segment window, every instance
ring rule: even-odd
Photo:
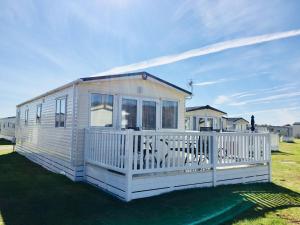
[[[26,109],[25,112],[25,125],[28,125],[29,111],[29,109]]]
[[[196,131],[197,129],[197,117],[194,116],[193,119],[193,130]]]
[[[66,123],[66,97],[61,98],[57,99],[56,100],[56,105],[55,122],[55,127],[65,127]]]
[[[185,128],[186,130],[190,130],[190,117],[185,117]]]
[[[92,126],[113,127],[113,97],[112,95],[100,94],[91,94],[91,106],[90,111],[91,115],[90,124]]]
[[[178,127],[178,103],[174,101],[162,101],[162,128],[167,129],[177,129]]]
[[[207,118],[207,127],[212,128],[213,128],[213,118]]]
[[[18,109],[17,111],[17,115],[16,122],[18,126],[20,123],[20,109]]]
[[[122,118],[121,127],[124,128],[128,129],[132,129],[136,128],[137,124],[137,100],[133,99],[125,99],[125,97],[122,101]]]
[[[38,104],[40,105],[37,105],[36,116],[36,123],[40,123],[41,121],[42,108],[42,104]]]
[[[145,130],[155,130],[156,128],[156,102],[154,101],[143,101],[142,104],[142,129]]]
[[[204,127],[206,127],[205,122],[205,118],[199,118],[199,124],[198,122],[199,126],[198,124],[199,128],[200,129]]]

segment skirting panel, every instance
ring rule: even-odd
[[[75,181],[79,181],[83,180],[84,173],[83,166],[73,167],[70,162],[67,162],[63,160],[48,155],[35,153],[24,147],[21,147],[17,145],[16,147],[16,151],[30,160],[40,165],[46,169],[55,173],[58,173],[66,176],[72,180]]]
[[[134,199],[153,196],[168,192],[175,190],[203,187],[208,187],[213,185],[212,175],[212,171],[208,171],[206,172],[201,172],[189,173],[177,175],[168,175],[156,176],[134,177],[132,181],[132,191],[131,198]]]
[[[170,175],[164,174],[160,176],[151,176],[133,177],[131,188],[131,199],[135,199],[153,196],[158,195],[176,190],[195,188],[204,187],[211,187],[215,185],[224,185],[244,183],[265,182],[269,182],[269,170],[268,165],[255,165],[257,166],[234,168],[220,169],[216,170],[215,179],[214,183],[213,176],[213,171],[200,172],[180,174],[181,175]]]
[[[109,171],[109,170],[96,166],[87,163],[85,166],[85,180],[89,183],[95,185],[105,191],[106,191],[123,200],[125,200],[127,186],[126,183],[126,179],[125,175],[123,175]]]

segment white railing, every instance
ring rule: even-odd
[[[278,133],[270,133],[270,140],[271,150],[276,151],[280,150],[279,149],[279,144],[280,138]]]
[[[269,134],[255,133],[218,133],[217,136],[218,166],[239,165],[244,164],[263,163],[269,161],[270,157]]]
[[[227,133],[205,132],[159,132],[137,131],[106,131],[94,129],[86,129],[85,157],[85,161],[94,164],[122,173],[140,174],[157,172],[180,171],[190,171],[212,169],[219,167],[247,164],[251,164],[264,163],[270,161],[270,139],[269,134],[247,133]]]

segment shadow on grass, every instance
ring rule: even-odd
[[[74,183],[63,176],[49,172],[16,153],[12,153],[0,156],[0,212],[5,225],[33,224],[70,224],[74,225],[79,224],[83,225],[88,224],[176,224],[219,224],[244,215],[255,217],[272,210],[300,206],[300,194],[270,183],[265,184],[232,185],[213,188],[193,189],[175,192],[155,197],[137,200],[127,203],[121,201],[87,184],[81,183]]]
[[[294,154],[280,151],[272,151],[272,153],[270,154],[275,155],[294,155]]]
[[[8,140],[1,138],[0,139],[0,145],[12,145],[12,142]]]

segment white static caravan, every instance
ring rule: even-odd
[[[13,116],[13,117],[0,118],[0,138],[2,138],[11,141],[14,139],[15,135],[15,123],[16,117]]]
[[[296,138],[300,138],[300,122],[295,122],[293,125],[293,137]]]
[[[247,131],[249,124],[249,122],[245,119],[241,117],[237,117],[239,118],[226,118],[227,124],[227,131],[234,132],[243,132]]]
[[[223,131],[226,127],[226,120],[223,116],[227,116],[227,113],[215,108],[208,105],[204,106],[186,107],[185,120],[185,124],[186,130],[203,131]]]
[[[104,131],[118,131],[130,129],[141,130],[184,131],[184,120],[185,98],[192,93],[145,72],[136,73],[106,76],[82,78],[18,105],[17,108],[17,127],[16,131],[17,143],[17,150],[51,170],[56,172],[63,173],[73,180],[79,180],[83,179],[84,152],[84,129],[89,128],[97,128]]]
[[[82,78],[23,103],[17,106],[17,126],[16,130],[17,144],[16,150],[35,162],[52,171],[63,174],[74,180],[83,180],[109,192],[125,201],[157,195],[175,190],[226,184],[270,181],[270,151],[268,134],[225,133],[207,132],[185,132],[184,127],[185,101],[191,93],[166,81],[145,72],[127,74]]]

